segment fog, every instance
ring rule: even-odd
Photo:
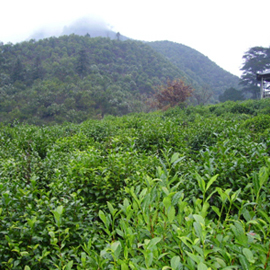
[[[91,15],[87,15],[89,16],[84,16],[74,21],[72,21],[65,25],[57,23],[51,26],[45,26],[41,27],[33,32],[26,40],[32,39],[36,40],[46,38],[53,36],[57,37],[63,35],[77,34],[78,35],[84,35],[88,34],[92,37],[102,36],[106,37],[115,38],[115,32],[113,31],[113,27],[108,24],[103,18],[97,16]]]

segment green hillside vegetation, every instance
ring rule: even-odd
[[[0,120],[4,122],[11,122],[15,119],[35,124],[54,123],[60,123],[67,121],[80,122],[89,118],[100,117],[106,114],[121,115],[131,112],[139,112],[144,110],[146,97],[152,93],[152,87],[166,82],[167,79],[184,78],[190,82],[185,73],[180,70],[146,44],[138,41],[121,41],[98,37],[92,38],[85,36],[70,35],[57,38],[53,37],[37,41],[33,40],[16,44],[2,44],[0,48]]]
[[[15,124],[0,127],[0,192],[1,196],[0,205],[0,269],[41,269],[119,269],[123,270],[168,269],[176,270],[239,269],[269,269],[270,231],[269,201],[270,145],[270,99],[239,102],[230,101],[216,105],[169,109],[165,112],[135,113],[122,117],[106,116],[101,120],[88,120],[80,124],[65,123],[60,125],[38,127],[34,125]],[[67,81],[58,79],[62,84]]]
[[[10,123],[16,119],[22,122],[39,125],[61,123],[66,121],[78,123],[90,118],[101,118],[107,114],[118,116],[133,112],[140,112],[149,110],[146,100],[153,97],[153,88],[165,84],[168,80],[181,79],[195,89],[189,101],[194,104],[216,103],[219,95],[226,100],[228,96],[225,89],[234,89],[237,84],[238,78],[223,70],[200,53],[186,46],[168,41],[146,43],[138,41],[128,40],[120,35],[114,39],[98,37],[92,38],[90,34],[82,36],[72,34],[62,36],[58,38],[52,37],[36,41],[33,39],[29,41],[15,44],[0,44],[0,122]],[[65,28],[66,33],[75,32],[81,34],[87,30],[90,25],[80,21],[70,26]],[[94,30],[98,33],[99,29],[92,29],[92,35]],[[110,36],[117,34],[111,31]],[[237,99],[234,94],[233,99]]]
[[[188,75],[196,84],[202,88],[203,86],[207,86],[212,93],[213,91],[213,99],[218,101],[218,96],[222,94],[227,89],[232,87],[238,89],[239,78],[226,71],[221,68],[207,57],[201,53],[187,46],[173,42],[167,41],[157,41],[146,43],[158,52],[163,55],[169,60],[177,67]]]

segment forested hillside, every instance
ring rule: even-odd
[[[204,86],[209,87],[212,92],[215,99],[218,99],[218,96],[222,94],[225,90],[231,87],[238,88],[239,78],[226,71],[221,68],[207,57],[202,54],[194,49],[184,45],[168,41],[156,41],[154,42],[149,42],[148,45],[149,45],[158,52],[165,56],[169,60],[178,68],[183,71],[199,85],[202,87]]]
[[[29,41],[15,44],[0,44],[0,121],[8,123],[16,119],[20,121],[37,124],[56,123],[61,123],[65,121],[80,122],[90,118],[102,118],[105,114],[122,115],[133,112],[139,112],[149,110],[145,100],[152,97],[156,86],[166,83],[168,79],[183,79],[186,84],[190,84],[195,90],[191,99],[194,104],[203,104],[217,101],[219,95],[226,89],[237,86],[238,78],[223,70],[200,53],[186,46],[167,41],[146,43],[138,41],[105,38],[99,37],[92,38],[89,34],[82,36],[72,34],[62,36],[58,38],[52,37],[36,41],[33,39]]]
[[[0,63],[0,121],[9,122],[15,119],[31,123],[40,124],[49,122],[60,123],[64,121],[80,122],[88,118],[101,117],[105,114],[121,115],[131,112],[144,111],[146,97],[153,91],[152,87],[164,83],[167,79],[180,78],[186,78],[190,82],[185,73],[180,70],[146,44],[138,41],[126,41],[112,40],[108,38],[90,38],[88,35],[84,36],[70,35],[57,38],[53,37],[37,41],[33,40],[16,44],[1,44]]]

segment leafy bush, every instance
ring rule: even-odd
[[[243,123],[243,127],[257,133],[259,132],[263,132],[268,128],[270,128],[270,116],[268,115],[259,115],[249,119],[248,119]]]
[[[236,113],[239,114],[237,113],[244,114],[242,113],[247,114],[254,114],[255,112],[255,111],[242,104],[238,104],[240,103],[236,104],[231,108],[231,111],[232,113]]]
[[[255,105],[250,101],[248,106],[256,108],[258,116],[227,113],[218,116],[207,107],[175,108],[164,113],[138,114],[122,117],[107,116],[101,121],[87,121],[79,125],[66,123],[62,125],[38,127],[14,123],[9,126],[0,125],[0,225],[0,269],[7,269],[175,269],[179,270],[212,269],[268,269],[270,265],[269,259],[270,211],[269,177],[270,173],[269,146],[269,116],[260,112],[266,108],[265,101],[255,101]]]

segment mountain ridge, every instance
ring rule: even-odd
[[[197,91],[207,83],[200,75],[187,66],[187,60],[182,56],[172,61],[173,53],[179,54],[179,45],[168,41],[151,43],[128,39],[124,41],[103,37],[93,38],[89,35],[77,35],[73,34],[54,37],[37,40],[32,40],[14,44],[0,45],[0,121],[9,122],[15,119],[35,124],[58,123],[65,121],[81,122],[89,118],[93,118],[107,114],[119,115],[147,110],[145,100],[153,95],[155,86],[165,84],[168,79],[182,78],[187,83],[192,85]],[[225,81],[218,80],[222,86],[219,90],[214,88],[210,91],[215,91],[211,102],[216,102],[218,94],[223,92],[226,87]],[[195,50],[192,52],[200,59],[207,59]],[[192,60],[194,67],[198,65],[199,60]],[[160,46],[165,43],[165,51]],[[209,65],[214,69],[218,65]],[[231,84],[227,84],[228,89]],[[204,72],[208,69],[204,68]]]
[[[194,49],[185,45],[170,41],[155,41],[147,43],[158,52],[165,56],[167,59],[180,69],[184,71],[188,76],[192,78],[196,78],[196,80],[200,85],[205,84],[212,88],[216,99],[227,89],[232,87],[237,89],[239,79],[238,77],[223,69],[206,56]]]
[[[142,42],[129,40],[121,41],[101,37],[91,38],[87,36],[70,35],[57,38],[53,37],[36,41],[23,42],[13,45],[9,44],[1,46],[0,63],[0,111],[0,121],[11,121],[17,118],[21,120],[35,123],[72,121],[79,122],[100,114],[122,115],[128,113],[144,110],[146,97],[153,93],[153,86],[165,83],[169,79],[184,77],[189,81],[188,77],[180,70],[146,44]]]

